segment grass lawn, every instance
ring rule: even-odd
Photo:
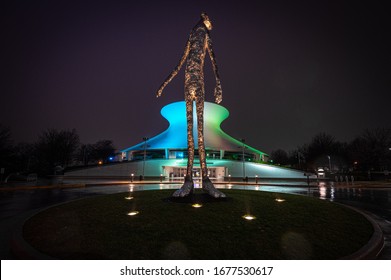
[[[368,242],[373,232],[371,224],[362,216],[354,211],[330,202],[302,196],[255,191],[231,190],[224,190],[228,197],[225,201],[202,201],[202,208],[193,208],[190,202],[172,202],[169,198],[173,191],[169,190],[132,192],[133,200],[126,200],[127,193],[99,196],[68,203],[45,210],[27,221],[24,227],[24,239],[41,252],[60,259],[337,259],[355,252]],[[252,214],[257,218],[249,221],[241,217],[246,214]],[[204,198],[197,189],[195,200]],[[139,211],[138,215],[132,216],[126,214],[132,211]],[[282,202],[277,202],[275,198],[286,199]]]

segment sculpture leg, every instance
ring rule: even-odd
[[[206,161],[206,155],[204,139],[204,131],[203,127],[204,125],[203,118],[204,106],[204,102],[203,98],[201,98],[196,100],[197,123],[198,131],[198,148],[202,177],[202,186],[203,190],[213,197],[218,198],[222,197],[226,197],[225,194],[215,188],[213,184],[210,180],[208,176]]]
[[[195,150],[194,145],[193,124],[193,101],[191,100],[186,100],[186,104],[187,124],[187,136],[188,154],[187,171],[186,176],[192,179],[192,175],[194,159],[194,154]]]
[[[189,99],[186,99],[186,104],[187,124],[187,128],[188,150],[188,157],[187,170],[184,183],[182,187],[174,192],[172,196],[175,197],[184,197],[193,194],[194,185],[192,177],[192,173],[194,158],[194,147],[193,124],[193,101]]]

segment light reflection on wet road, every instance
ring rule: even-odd
[[[0,221],[2,238],[0,238],[0,255],[2,259],[8,259],[13,257],[9,255],[9,240],[6,239],[11,236],[12,229],[18,223],[16,221],[33,210],[46,207],[60,203],[92,196],[106,194],[124,192],[129,191],[130,186],[136,191],[141,190],[168,189],[176,189],[181,185],[175,184],[146,184],[148,185],[122,185],[100,186],[83,188],[61,189],[36,189],[20,191],[14,191],[0,192]],[[385,247],[379,257],[379,259],[391,259],[391,187],[387,188],[371,187],[366,188],[346,185],[337,185],[321,182],[317,185],[313,183],[310,187],[302,186],[296,183],[288,186],[264,185],[260,186],[248,185],[218,185],[219,188],[226,188],[264,191],[286,193],[310,196],[315,197],[349,205],[359,209],[371,215],[379,224],[382,229],[385,236]]]

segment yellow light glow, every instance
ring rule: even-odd
[[[133,212],[129,212],[127,215],[131,216],[135,216],[135,215],[139,214],[139,211],[131,211]]]
[[[256,217],[252,215],[248,214],[245,215],[241,217],[247,220],[252,220],[256,219]]]
[[[135,197],[129,196],[125,197],[126,200],[131,200]]]
[[[196,208],[200,208],[204,205],[196,203],[191,205],[193,206],[191,207]]]
[[[275,201],[278,202],[283,202],[286,200],[284,199],[276,198]]]
[[[104,163],[101,161],[99,161],[98,164],[101,165]]]

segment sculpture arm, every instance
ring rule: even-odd
[[[158,90],[156,96],[157,97],[161,96],[162,93],[164,89],[167,85],[177,74],[179,72],[189,53],[190,47],[190,43],[188,40],[187,42],[184,53],[178,64],[168,77],[167,77]]]
[[[215,56],[213,51],[212,42],[211,38],[207,35],[206,37],[207,43],[207,48],[212,64],[213,69],[215,74],[216,82],[216,84],[214,92],[215,101],[217,104],[221,102],[222,100],[222,91],[218,69]]]

